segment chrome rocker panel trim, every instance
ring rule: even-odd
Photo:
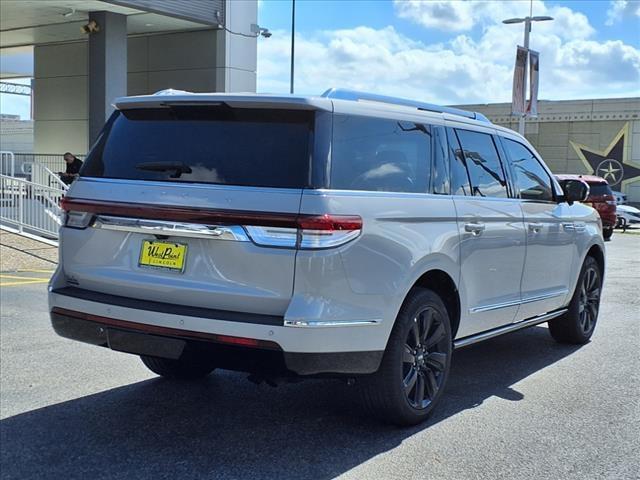
[[[380,319],[370,319],[368,320],[338,321],[317,321],[295,320],[284,320],[284,327],[307,328],[337,327],[369,326],[381,324],[382,320]]]
[[[487,331],[459,339],[454,341],[454,348],[458,349],[464,347],[486,340],[508,333],[510,333],[524,328],[537,325],[558,317],[568,311],[565,307],[564,309],[559,310],[538,316],[525,320],[516,323],[510,324]]]
[[[469,309],[469,313],[478,313],[509,307],[516,306],[520,305],[553,298],[569,294],[567,289],[557,291],[535,296],[520,300],[517,300],[496,304],[487,305],[475,307]]]

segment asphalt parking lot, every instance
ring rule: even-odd
[[[165,381],[154,376],[135,357],[69,341],[56,336],[50,328],[46,304],[46,272],[16,272],[0,276],[1,319],[0,324],[0,478],[212,478],[219,479],[276,478],[429,479],[638,479],[640,462],[640,234],[616,234],[607,245],[608,268],[599,324],[591,343],[581,347],[554,344],[545,327],[536,327],[457,351],[443,405],[426,425],[404,430],[378,424],[361,413],[353,389],[338,381],[316,380],[274,388],[250,384],[242,373],[216,372],[207,379],[193,383]]]

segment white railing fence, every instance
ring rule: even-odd
[[[61,180],[58,174],[54,172],[47,167],[36,161],[32,162],[24,162],[21,166],[22,173],[29,176],[30,181],[45,186],[61,189],[65,191],[68,189],[68,185]]]
[[[15,176],[15,157],[13,152],[7,151],[0,151],[0,174],[4,175]]]
[[[50,238],[57,239],[63,212],[59,204],[66,191],[66,187],[45,185],[8,175],[0,174],[0,223],[9,227],[17,229],[21,233],[26,233],[40,235]]]

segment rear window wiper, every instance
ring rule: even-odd
[[[189,166],[182,162],[164,161],[159,162],[145,162],[134,165],[136,169],[149,171],[162,172],[173,171],[176,172],[169,177],[171,178],[178,178],[184,173],[188,174],[192,173],[192,169]]]

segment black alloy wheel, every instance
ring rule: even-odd
[[[602,289],[602,274],[601,267],[593,256],[587,256],[580,273],[574,293],[565,313],[557,318],[550,320],[548,324],[550,333],[555,340],[562,343],[583,344],[588,342],[594,332],[598,318]]]
[[[390,335],[382,361],[377,372],[358,379],[364,405],[369,411],[384,422],[402,426],[415,425],[427,419],[442,399],[450,369],[453,348],[452,335],[449,313],[441,297],[430,289],[415,287],[408,294],[398,314]]]
[[[600,293],[601,293],[599,273],[596,266],[591,265],[585,269],[581,284],[578,304],[579,322],[583,332],[588,335],[594,327],[597,319],[600,301]]]
[[[445,327],[439,314],[433,307],[427,307],[416,315],[413,320],[413,326],[409,329],[405,343],[402,361],[403,365],[402,385],[409,404],[415,409],[426,409],[435,398],[445,378],[444,374],[450,349],[442,343],[446,340]]]

